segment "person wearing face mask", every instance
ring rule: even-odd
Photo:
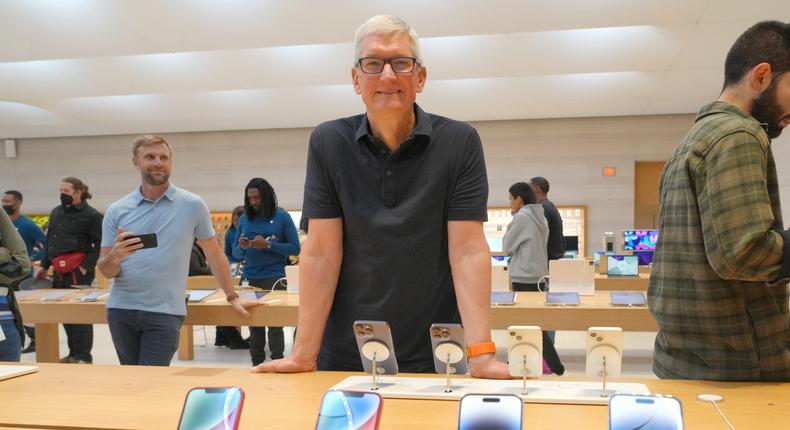
[[[284,277],[288,256],[299,255],[300,247],[296,226],[288,213],[277,205],[277,197],[271,185],[264,178],[252,178],[245,188],[245,213],[241,215],[238,227],[239,238],[234,247],[234,256],[238,259],[244,259],[243,277],[253,286],[268,290],[274,289],[277,280]],[[249,345],[253,367],[265,361],[266,327],[250,327],[250,338]],[[269,327],[268,331],[271,359],[281,359],[284,355],[284,337],[282,327]],[[280,284],[278,289],[286,289]]]
[[[23,201],[23,196],[19,191],[13,190],[7,190],[2,197],[2,205],[4,210],[9,216],[18,232],[25,243],[29,257],[31,262],[40,260],[43,254],[43,248],[46,241],[46,236],[39,226],[34,223],[30,218],[21,215],[21,208]]]
[[[43,254],[43,249],[46,242],[46,234],[30,218],[21,215],[21,208],[23,201],[23,195],[19,191],[13,190],[7,190],[2,197],[2,205],[4,210],[8,215],[14,226],[25,244],[29,259],[32,262],[40,260]],[[36,347],[35,342],[35,331],[33,326],[25,325],[25,331],[31,340],[30,344],[21,353],[35,352]]]
[[[50,215],[49,227],[40,267],[34,275],[40,279],[45,278],[49,267],[53,268],[53,288],[71,288],[77,285],[90,285],[95,277],[95,269],[100,253],[102,230],[102,215],[87,203],[92,196],[87,185],[77,177],[68,177],[63,179],[60,185],[60,196],[61,204],[53,209]],[[60,360],[63,363],[92,363],[93,327],[89,324],[63,324],[68,338],[69,354]]]
[[[790,322],[788,280],[790,276],[790,231],[783,229],[777,170],[771,143],[790,122],[790,23],[766,21],[755,24],[738,37],[725,59],[723,89],[717,100],[702,107],[690,131],[668,159],[660,179],[659,236],[653,262],[648,291],[648,305],[660,329],[654,342],[653,369],[659,378],[741,381],[790,381]]]

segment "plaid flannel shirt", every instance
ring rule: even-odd
[[[655,343],[653,371],[661,378],[720,380],[790,380],[790,340],[788,290],[786,279],[790,274],[790,232],[783,230],[776,168],[768,137],[757,120],[725,102],[715,102],[702,108],[691,130],[669,158],[661,175],[660,198],[659,237],[654,257],[648,293],[649,307],[660,328]]]

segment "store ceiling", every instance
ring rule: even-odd
[[[268,128],[310,127],[326,120],[365,110],[350,84],[354,29],[367,18],[378,13],[396,14],[412,24],[420,35],[429,82],[418,100],[428,111],[468,121],[514,119],[691,113],[719,95],[724,57],[737,35],[762,18],[790,21],[790,8],[785,0],[684,0],[402,1],[223,1],[201,0],[141,1],[66,0],[56,1],[7,0],[0,2],[0,138],[10,138]]]

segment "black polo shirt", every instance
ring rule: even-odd
[[[380,320],[389,322],[400,370],[416,372],[433,371],[433,359],[428,331],[432,323],[460,322],[448,256],[447,222],[455,220],[486,221],[488,188],[484,157],[479,135],[470,125],[424,112],[415,104],[416,124],[412,133],[395,152],[390,153],[384,144],[371,134],[365,114],[323,123],[310,136],[303,210],[306,218],[343,218],[343,259],[335,297],[324,334],[318,365],[321,370],[363,370],[351,326],[355,320]]]

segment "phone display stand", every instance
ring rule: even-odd
[[[527,384],[529,395],[521,395],[523,388],[521,380],[495,380],[461,377],[454,379],[452,392],[446,392],[446,379],[439,377],[430,378],[422,377],[407,377],[393,376],[387,378],[386,384],[380,384],[376,391],[385,398],[459,401],[465,394],[477,394],[481,393],[518,395],[524,402],[533,403],[606,405],[609,399],[600,396],[600,382],[593,381],[551,380],[528,379]],[[338,390],[371,391],[370,380],[367,376],[350,376],[331,388]],[[650,391],[644,384],[612,382],[607,384],[607,389],[614,393],[623,394],[649,395]]]
[[[619,376],[619,371],[620,365],[615,365],[615,363],[620,363],[622,357],[620,351],[611,345],[602,344],[591,349],[587,356],[587,373],[590,377],[602,377],[602,389],[600,393],[600,397],[607,398],[616,393],[613,392],[607,392],[606,388],[607,384],[607,377],[615,377]]]
[[[512,376],[522,376],[522,386],[521,395],[528,395],[527,378],[531,375],[537,377],[542,370],[542,349],[530,343],[522,343],[516,345],[509,351],[508,358],[509,362],[521,363],[521,369],[520,374],[512,374]]]
[[[444,342],[436,346],[434,352],[435,356],[446,364],[446,384],[444,392],[448,393],[452,392],[451,383],[451,376],[454,370],[451,365],[462,361],[465,357],[463,349],[457,344],[453,342]]]
[[[362,354],[372,362],[371,368],[372,370],[372,384],[370,388],[371,390],[375,391],[379,389],[379,382],[380,376],[377,362],[383,361],[389,358],[390,353],[388,347],[382,342],[375,340],[370,340],[362,346]]]

